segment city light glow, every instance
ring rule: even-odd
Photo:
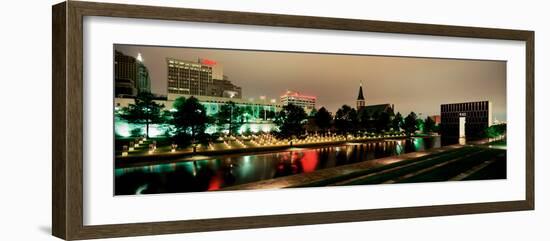
[[[138,53],[137,57],[136,58],[139,62],[143,62],[143,59],[141,53]]]
[[[482,108],[488,101],[449,104],[431,103],[432,108],[441,110],[439,116],[416,106],[425,103],[409,89],[401,93],[402,86],[394,86],[390,92],[363,70],[360,75],[349,77],[359,72],[350,71],[340,79],[337,74],[330,83],[320,82],[326,69],[316,68],[315,74],[307,75],[306,68],[300,68],[299,75],[291,68],[292,78],[280,78],[276,81],[265,81],[272,76],[256,74],[247,81],[257,68],[249,68],[247,74],[233,74],[246,68],[234,68],[237,63],[244,66],[251,61],[223,63],[189,54],[163,56],[162,62],[150,64],[153,74],[166,73],[166,76],[150,76],[143,57],[157,61],[146,48],[127,47],[136,49],[130,53],[115,49],[115,105],[114,109],[115,161],[116,195],[170,192],[210,191],[214,190],[298,187],[318,183],[325,185],[349,185],[344,183],[362,184],[366,170],[372,175],[379,175],[378,168],[388,164],[400,165],[405,159],[411,166],[396,172],[391,181],[424,169],[424,164],[415,167],[415,172],[405,173],[416,164],[412,159],[450,150],[440,134],[448,130],[443,128],[456,113],[467,119],[468,126],[490,112]],[[465,150],[479,145],[494,152],[505,149],[505,126],[495,126],[491,133],[496,137],[504,134],[504,143],[475,144],[462,138],[458,141]],[[284,76],[288,73],[284,71],[266,72],[271,75]],[[422,117],[418,110],[433,118],[433,123]],[[409,95],[406,104],[396,93]],[[369,85],[365,87],[360,79],[369,79]],[[355,83],[344,83],[348,78]],[[226,56],[218,60],[229,61]],[[224,72],[224,66],[232,69]],[[354,177],[345,175],[355,172]],[[406,61],[416,61],[412,57]]]

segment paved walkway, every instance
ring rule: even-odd
[[[366,161],[358,163],[334,167],[326,169],[318,170],[314,172],[300,174],[289,176],[266,180],[223,188],[222,190],[242,190],[265,189],[275,189],[299,186],[305,186],[325,180],[344,175],[348,175],[357,172],[361,172],[370,169],[384,166],[390,164],[418,158],[424,156],[443,152],[464,147],[463,145],[459,145],[457,144],[429,150],[403,154],[398,156],[394,156]]]

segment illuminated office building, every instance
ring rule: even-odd
[[[227,76],[223,76],[223,66],[214,60],[204,59],[200,59],[196,62],[190,61],[180,60],[172,58],[167,58],[167,94],[177,94],[197,96],[209,96],[220,97],[241,98],[242,94],[241,87],[236,86],[229,81]]]
[[[316,97],[314,96],[309,96],[298,93],[300,92],[291,91],[287,91],[287,92],[280,96],[280,101],[283,106],[285,106],[291,104],[302,107],[307,113],[310,113],[314,108],[315,110],[316,101]]]

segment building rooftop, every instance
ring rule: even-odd
[[[370,105],[362,107],[362,110],[366,111],[369,115],[374,115],[374,114],[386,111],[390,111],[393,112],[393,106],[390,104],[378,104],[376,105]]]

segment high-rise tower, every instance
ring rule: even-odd
[[[141,92],[151,92],[151,82],[149,72],[147,68],[143,63],[143,59],[140,53],[137,57],[134,57],[126,55],[119,51],[115,51],[114,67],[115,89],[115,95],[120,97],[121,96],[135,96]]]

